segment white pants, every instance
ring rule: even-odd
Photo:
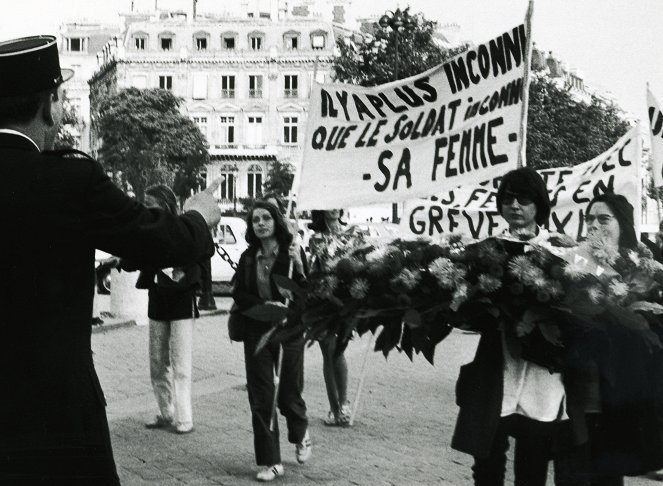
[[[150,373],[153,388],[161,416],[165,419],[172,420],[175,425],[192,426],[191,384],[192,370],[193,319],[166,321],[160,321],[149,319],[149,339]]]

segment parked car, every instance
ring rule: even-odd
[[[246,224],[244,219],[236,217],[222,217],[213,235],[217,248],[211,262],[212,282],[229,283],[235,272],[228,260],[237,264],[241,255],[248,247],[245,239],[246,229]]]

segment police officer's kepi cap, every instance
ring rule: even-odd
[[[73,76],[73,70],[60,70],[59,57],[55,36],[41,35],[16,39],[0,42],[0,97],[32,94],[55,88]]]

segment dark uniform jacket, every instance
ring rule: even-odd
[[[104,406],[104,396],[94,369],[91,347],[91,323],[93,299],[95,248],[156,268],[185,265],[212,254],[213,243],[203,217],[195,211],[178,217],[158,209],[148,209],[121,192],[106,175],[99,164],[89,159],[69,158],[40,152],[28,139],[12,134],[0,133],[0,445],[0,484],[34,484],[41,477],[44,484],[117,484]]]

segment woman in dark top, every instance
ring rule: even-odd
[[[199,265],[195,264],[187,267],[170,268],[154,270],[142,269],[135,287],[148,289],[149,347],[151,381],[160,413],[150,422],[146,423],[146,427],[151,429],[173,427],[175,432],[183,434],[193,431],[191,395],[193,322],[199,315],[194,294],[200,285],[201,274]],[[175,195],[170,188],[164,185],[153,185],[146,190],[145,205],[149,207],[160,207],[177,215],[177,201]],[[122,267],[127,269],[123,262]]]
[[[256,305],[267,303],[284,305],[285,299],[272,278],[275,274],[287,276],[291,259],[293,267],[292,279],[301,285],[305,280],[305,272],[301,249],[291,244],[293,238],[283,217],[275,205],[262,201],[257,201],[247,217],[247,232],[246,237],[249,247],[241,256],[234,280],[233,297],[240,311],[245,311]],[[274,417],[273,428],[270,428],[274,390],[274,372],[280,351],[278,343],[268,342],[262,350],[256,354],[257,346],[261,338],[274,324],[245,318],[244,350],[249,402],[251,407],[256,463],[262,467],[255,478],[261,481],[270,481],[284,474],[280,453],[278,419]],[[311,455],[311,442],[309,436],[305,402],[302,397],[303,381],[304,339],[301,334],[281,344],[283,354],[277,403],[282,415],[286,418],[289,442],[295,444],[297,462],[304,463]]]

